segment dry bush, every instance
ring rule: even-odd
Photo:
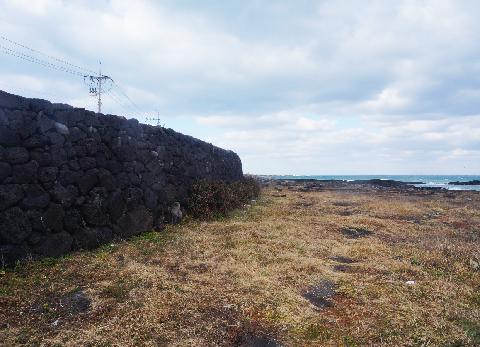
[[[252,178],[246,178],[232,183],[227,183],[223,181],[200,180],[193,185],[188,204],[188,210],[192,217],[209,220],[216,217],[225,216],[231,211],[237,208],[241,207],[245,204],[258,197],[260,193],[260,188],[257,182]]]

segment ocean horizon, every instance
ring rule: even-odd
[[[480,180],[480,175],[259,175],[264,177],[268,177],[276,179],[303,179],[326,180],[343,180],[347,181],[364,180],[376,179],[387,180],[392,180],[404,182],[422,182],[414,186],[421,187],[437,187],[452,190],[471,190],[480,191],[480,185],[453,185],[448,183],[453,182],[466,182],[474,180]]]

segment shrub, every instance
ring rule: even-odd
[[[241,207],[242,205],[259,196],[260,192],[260,188],[258,184],[254,179],[249,177],[232,183],[226,183],[223,181],[213,181],[204,179],[197,182],[193,185],[187,206],[188,210],[193,217],[203,219],[210,219],[221,216],[226,216],[232,210]]]

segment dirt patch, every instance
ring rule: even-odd
[[[60,301],[60,305],[70,314],[76,314],[85,312],[89,310],[91,306],[91,299],[81,290],[65,295]]]
[[[318,309],[322,309],[330,307],[333,305],[332,300],[336,293],[337,286],[332,280],[323,279],[317,283],[306,290],[302,295],[306,299],[313,305]]]
[[[337,272],[342,272],[349,273],[353,272],[354,268],[350,266],[343,264],[338,264],[333,267],[333,270]]]
[[[300,201],[294,204],[294,208],[300,208],[311,207],[315,205],[315,203],[311,201],[309,201],[303,200],[305,201]]]
[[[342,256],[333,256],[329,258],[329,259],[337,262],[345,264],[350,264],[355,263],[358,261],[356,260],[348,257]]]
[[[349,201],[336,201],[332,202],[332,205],[340,207],[349,207],[357,205],[356,203]]]
[[[354,239],[359,238],[366,237],[372,234],[372,231],[364,228],[356,227],[346,227],[341,229],[341,232],[345,237]]]
[[[247,334],[239,337],[235,344],[235,346],[240,347],[280,347],[280,344],[275,340],[271,338],[262,336],[258,336],[250,333]]]
[[[341,210],[343,211],[339,211],[334,214],[336,214],[342,216],[350,216],[355,214],[356,212],[357,211],[349,210]]]
[[[44,324],[49,324],[49,327],[57,327],[60,321],[63,322],[70,319],[72,317],[81,316],[87,314],[90,310],[92,301],[90,297],[81,290],[76,290],[64,295],[51,294],[43,300],[36,301],[30,308],[29,311],[32,315],[37,323]]]

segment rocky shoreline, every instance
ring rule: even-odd
[[[458,181],[450,182],[447,184],[452,185],[480,185],[480,180],[473,180],[464,182]]]
[[[368,180],[355,180],[351,181],[341,180],[326,180],[304,179],[278,179],[265,176],[255,176],[263,187],[273,186],[279,189],[283,188],[307,192],[331,190],[360,191],[377,191],[400,192],[415,194],[432,194],[436,192],[453,192],[453,191],[440,187],[418,186],[425,182],[405,182],[393,180],[372,179]],[[460,182],[459,185],[473,184],[470,182]],[[457,182],[453,182],[449,184],[457,184]]]

